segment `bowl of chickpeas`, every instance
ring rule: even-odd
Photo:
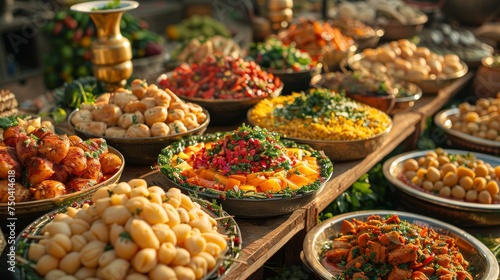
[[[466,102],[462,103],[456,108],[446,109],[439,112],[435,115],[434,120],[435,124],[445,132],[448,139],[455,145],[472,150],[491,154],[496,156],[500,155],[500,117],[498,113],[500,109],[500,94],[495,98],[479,98],[474,105]]]
[[[383,166],[383,172],[394,192],[403,202],[403,206],[414,212],[440,219],[459,226],[487,226],[500,225],[500,195],[499,191],[500,177],[500,158],[489,155],[460,150],[436,148],[432,150],[408,152],[388,159]]]
[[[360,53],[346,59],[345,64],[353,70],[358,70],[363,69],[369,72],[380,72],[399,79],[414,83],[421,88],[424,94],[435,94],[440,90],[452,84],[453,82],[462,77],[468,72],[468,65],[460,59],[456,54],[439,55],[424,47],[418,47],[407,39],[395,40],[375,48],[369,48],[365,49]]]
[[[136,79],[130,83],[130,89],[120,88],[113,92],[101,94],[93,104],[83,103],[80,107],[72,112],[68,118],[68,125],[73,132],[83,138],[102,137],[112,146],[121,152],[129,164],[136,165],[150,165],[154,164],[162,148],[185,136],[204,133],[210,121],[209,112],[203,107],[197,104],[183,101],[174,93],[168,89],[161,89],[154,84],[148,84],[143,80]]]

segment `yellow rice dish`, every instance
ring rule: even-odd
[[[311,89],[309,93],[295,93],[291,95],[262,100],[251,109],[248,115],[250,123],[279,133],[286,137],[314,140],[341,141],[347,141],[369,139],[385,132],[390,126],[392,122],[389,116],[383,112],[369,106],[352,100],[344,96],[327,89]]]

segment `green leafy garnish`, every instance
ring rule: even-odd
[[[292,103],[286,103],[281,107],[276,107],[273,112],[274,116],[282,117],[288,120],[291,120],[295,118],[306,119],[311,118],[315,120],[323,119],[324,120],[328,120],[336,116],[341,116],[354,121],[365,118],[368,112],[358,110],[358,105],[353,101],[340,94],[333,94],[330,90],[321,88],[319,89],[313,89],[307,94],[303,94],[294,99]]]
[[[17,126],[19,123],[19,119],[25,119],[29,116],[25,115],[18,115],[14,116],[9,116],[1,117],[0,120],[0,128],[5,129],[6,129],[13,126]]]
[[[120,0],[115,0],[111,1],[108,1],[108,3],[106,5],[98,7],[94,7],[91,9],[92,11],[103,10],[115,9],[120,7]]]

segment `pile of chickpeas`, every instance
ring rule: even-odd
[[[452,124],[451,129],[455,130],[477,137],[494,141],[500,141],[500,91],[495,98],[479,98],[474,105],[470,104],[466,102],[462,103],[458,106],[459,110],[459,114],[450,116],[449,118]]]
[[[500,166],[493,167],[488,163],[476,158],[471,154],[450,154],[441,148],[438,148],[433,151],[428,152],[423,157],[407,159],[403,164],[402,175],[408,180],[410,184],[418,186],[424,190],[446,198],[451,198],[468,202],[476,202],[486,204],[499,203],[500,199],[499,188]]]
[[[364,57],[360,60],[358,65],[353,65],[356,69],[363,67],[371,72],[381,72],[392,76],[401,77],[410,80],[417,81],[430,79],[445,78],[460,71],[464,68],[458,56],[453,54],[440,55],[425,47],[418,47],[412,42],[406,39],[401,39],[396,41],[392,41],[376,48],[368,48],[362,51]]]
[[[68,207],[66,213],[57,214],[41,231],[43,237],[37,242],[31,243],[28,252],[28,259],[34,262],[36,272],[47,280],[60,279],[201,279],[216,267],[218,260],[225,252],[228,246],[228,237],[218,232],[216,220],[206,213],[198,203],[194,202],[177,188],[170,188],[167,192],[157,186],[150,186],[141,178],[101,188],[92,196],[93,205],[85,204],[80,208]]]

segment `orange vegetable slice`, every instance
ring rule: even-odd
[[[277,192],[281,190],[280,180],[277,178],[270,178],[258,185],[259,189],[264,192]]]
[[[225,191],[232,190],[234,190],[235,187],[239,187],[241,185],[241,181],[237,179],[229,177],[227,180],[226,185]]]
[[[232,174],[234,175],[230,175],[229,178],[232,178],[237,180],[240,181],[241,184],[246,184],[247,180],[247,179],[246,175]]]
[[[260,176],[256,177],[250,180],[249,181],[247,177],[247,184],[255,186],[259,186],[261,184],[265,181],[266,181],[266,178],[263,176]]]

